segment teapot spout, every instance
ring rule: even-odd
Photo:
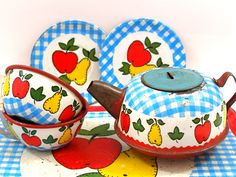
[[[116,119],[120,118],[119,117],[120,112],[125,93],[125,90],[120,89],[113,86],[104,82],[100,81],[92,81],[89,86],[87,90],[108,112]]]

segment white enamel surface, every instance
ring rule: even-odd
[[[128,107],[128,108],[132,110],[132,112],[130,115],[130,127],[128,133],[123,132],[123,134],[133,138],[139,141],[157,148],[165,148],[178,147],[197,146],[201,146],[203,145],[222,133],[226,126],[226,117],[224,116],[224,112],[221,112],[221,105],[218,107],[213,111],[209,113],[210,116],[208,120],[211,122],[211,132],[209,138],[205,141],[200,144],[197,141],[194,134],[194,130],[197,125],[198,124],[194,124],[192,120],[198,117],[199,118],[203,117],[205,115],[200,115],[196,117],[187,117],[183,118],[177,117],[171,118],[165,117],[167,118],[161,118],[148,116],[135,111]],[[148,125],[147,121],[145,121],[151,118],[155,119],[154,118],[158,121],[158,120],[162,120],[165,124],[163,125],[159,125],[160,129],[161,129],[162,143],[160,146],[153,144],[149,143],[148,136],[148,134],[151,128],[151,125]],[[179,128],[180,132],[184,133],[183,139],[175,141],[171,139],[168,135],[169,132],[173,132],[176,126]],[[141,122],[145,129],[143,132],[139,132],[135,130],[132,123],[137,122],[140,117],[141,121]],[[222,123],[221,123],[219,127],[214,127],[214,122],[216,118],[216,113],[220,113],[218,114],[223,117]],[[122,132],[121,125],[121,118],[119,118],[118,125],[118,126]]]

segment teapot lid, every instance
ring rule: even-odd
[[[151,70],[142,75],[141,79],[144,85],[145,85],[153,89],[164,91],[173,92],[181,92],[188,91],[194,89],[195,89],[201,86],[204,80],[204,79],[199,73],[192,70],[179,68],[162,68],[155,70]]]

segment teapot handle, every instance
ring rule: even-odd
[[[236,84],[236,77],[230,72],[226,72],[218,79],[214,79],[215,83],[220,87],[223,87],[230,76],[232,76]],[[236,100],[236,91],[234,94],[229,100],[226,104],[227,108],[227,110],[233,105]]]

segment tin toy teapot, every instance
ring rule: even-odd
[[[218,144],[226,137],[228,132],[227,117],[227,111],[236,100],[236,92],[226,104],[219,87],[223,87],[230,76],[232,76],[236,83],[236,79],[231,72],[224,73],[217,81],[194,70],[178,68],[161,68],[150,70],[135,77],[130,81],[126,88],[120,89],[106,83],[99,81],[93,81],[88,88],[88,92],[116,119],[115,128],[117,135],[125,142],[132,147],[147,154],[160,157],[177,158],[198,155],[208,150]]]

